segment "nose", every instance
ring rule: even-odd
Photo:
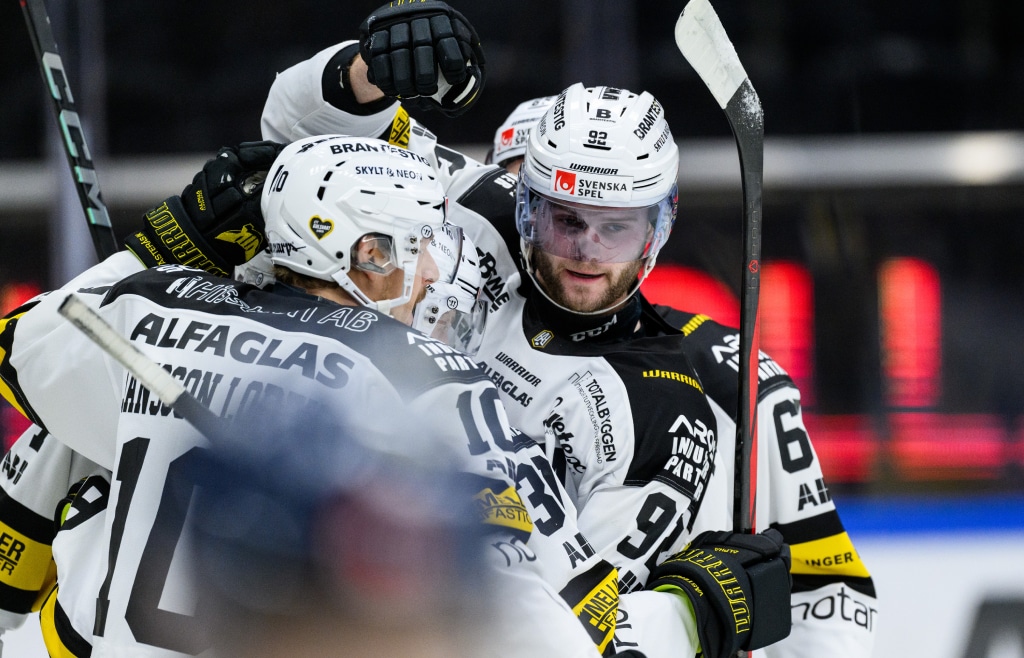
[[[574,249],[573,260],[582,261],[598,261],[600,252],[606,248],[601,242],[599,234],[592,227],[588,227],[578,235],[574,242]]]

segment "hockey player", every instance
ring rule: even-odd
[[[76,453],[40,426],[32,426],[14,443],[4,458],[4,469],[12,475],[0,480],[0,530],[18,550],[12,552],[0,574],[0,632],[20,627],[30,611],[39,611],[44,638],[53,655],[88,655],[95,611],[95,592],[86,580],[90,571],[85,561],[92,560],[100,571],[104,554],[95,549],[101,540],[111,472]],[[82,286],[103,286],[157,263],[192,262],[225,273],[257,252],[252,229],[258,223],[262,228],[257,181],[263,176],[282,147],[272,142],[254,142],[223,149],[207,163],[180,195],[169,196],[148,215],[141,233],[130,240],[146,260],[145,264],[126,250],[75,280]],[[55,543],[57,555],[72,555],[76,568],[63,570],[60,589],[53,587],[52,547]],[[144,242],[154,246],[146,234],[157,235],[162,231],[178,249],[152,252],[141,247]],[[57,534],[57,525],[65,531]]]
[[[93,623],[92,602],[88,585],[76,584],[86,568],[65,569],[59,590],[53,587],[52,546],[55,536],[54,510],[65,531],[57,536],[57,553],[73,555],[78,566],[90,551],[77,549],[97,542],[102,525],[111,473],[71,450],[39,426],[31,426],[3,457],[5,478],[0,479],[0,530],[18,550],[11,552],[5,569],[0,569],[0,633],[20,627],[29,611],[41,611],[41,624],[49,644],[61,643],[75,655],[86,655]],[[206,164],[181,194],[169,197],[150,214],[142,231],[129,237],[129,245],[145,259],[147,265],[180,261],[201,262],[224,273],[250,256],[241,244],[254,251],[253,223],[262,224],[258,191],[251,179],[264,175],[281,147],[269,142],[257,142],[224,149]],[[479,273],[473,248],[458,253],[462,261],[451,283],[440,280],[426,285],[424,300],[417,305],[413,326],[468,353],[477,347],[483,317],[478,300]],[[143,268],[141,261],[127,252],[114,258],[97,273],[101,281],[125,276]],[[444,226],[430,246],[437,259],[452,268],[455,253],[453,227]],[[176,236],[180,250],[146,249],[160,233]],[[71,599],[84,591],[87,599],[79,603]],[[88,502],[88,515],[78,508]]]
[[[530,133],[556,98],[555,96],[546,96],[533,99],[520,103],[495,131],[492,145],[485,162],[497,164],[513,175],[518,175],[526,150],[526,146]]]
[[[675,221],[676,145],[659,103],[649,95],[611,88],[573,86],[561,93],[529,139],[524,167],[516,181],[496,167],[484,168],[442,146],[433,147],[428,130],[413,130],[408,147],[433,158],[448,188],[453,217],[477,243],[491,315],[478,357],[498,386],[512,422],[530,434],[545,433],[547,454],[561,467],[579,508],[580,526],[600,553],[619,567],[623,592],[660,584],[659,564],[701,530],[730,527],[737,386],[737,332],[703,315],[650,306],[638,291]],[[792,634],[765,651],[771,656],[870,656],[878,610],[873,581],[842,526],[800,414],[800,393],[786,373],[766,355],[761,355],[758,410],[760,444],[757,519],[780,531],[793,548]],[[391,92],[395,82],[377,79],[379,89],[360,76],[375,26],[370,21],[362,26],[362,43],[343,43],[281,73],[271,89],[263,117],[264,133],[283,140],[302,136],[303,122],[329,121],[338,131],[376,125],[408,125]],[[346,70],[345,104],[332,104],[321,68],[327,60]],[[375,111],[348,111],[354,102]]]

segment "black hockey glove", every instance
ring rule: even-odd
[[[771,529],[756,535],[712,531],[700,533],[687,548],[652,569],[646,588],[682,592],[689,598],[695,613],[697,630],[704,658],[731,658],[739,649],[752,650],[772,644],[788,636],[791,628],[791,600],[790,550],[778,530]]]
[[[198,268],[219,276],[232,277],[234,266],[247,262],[265,246],[264,222],[260,208],[260,198],[266,173],[284,145],[267,141],[242,143],[236,147],[223,147],[215,157],[209,160],[179,196],[171,196],[145,214],[142,228],[125,239],[125,246],[148,267],[171,263],[176,263]]]
[[[485,59],[476,30],[462,14],[441,0],[395,0],[373,12],[360,26],[360,53],[368,68],[367,78],[386,95],[402,99],[404,104],[415,108],[438,109],[447,116],[456,116],[466,111],[478,99],[485,80]]]

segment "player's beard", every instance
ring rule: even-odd
[[[538,249],[533,254],[536,278],[550,299],[564,308],[581,313],[591,313],[604,310],[610,311],[628,299],[635,286],[644,261],[638,260],[625,263],[605,264],[599,266],[607,281],[607,286],[603,293],[595,296],[572,290],[570,285],[566,285],[559,273],[560,269],[559,264],[571,264],[579,262],[555,257]],[[578,270],[586,272],[589,268],[582,266]]]

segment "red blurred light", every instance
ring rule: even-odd
[[[4,314],[18,307],[24,303],[42,292],[40,286],[32,282],[15,282],[0,286],[0,314]]]
[[[882,263],[879,272],[879,300],[882,368],[886,403],[892,408],[914,408],[933,407],[937,403],[940,391],[941,345],[941,293],[939,276],[934,266],[922,260],[910,258],[895,258]]]
[[[725,284],[703,271],[693,268],[675,264],[667,263],[657,265],[641,286],[641,291],[648,300],[655,304],[667,305],[682,311],[704,314],[726,326],[737,327],[739,323],[739,303],[737,298]]]
[[[864,483],[871,479],[879,450],[878,437],[871,423],[871,418],[866,415],[820,415],[804,412],[802,416],[822,468],[825,481],[832,483]]]
[[[900,477],[909,480],[965,480],[998,478],[1010,453],[1007,429],[999,416],[980,414],[909,413],[889,413],[889,459]]]
[[[3,432],[3,447],[5,453],[11,446],[31,424],[29,420],[4,400],[0,398],[0,428]]]
[[[815,400],[815,386],[813,374],[814,334],[813,282],[806,266],[790,261],[773,261],[764,263],[761,273],[760,301],[761,327],[760,341],[761,350],[770,355],[784,369],[788,372],[801,391],[803,408],[813,407]]]
[[[0,316],[8,313],[42,292],[41,287],[33,282],[14,282],[0,286]],[[29,427],[30,422],[4,400],[0,397],[0,438],[3,442],[3,448],[6,453],[12,443]]]

